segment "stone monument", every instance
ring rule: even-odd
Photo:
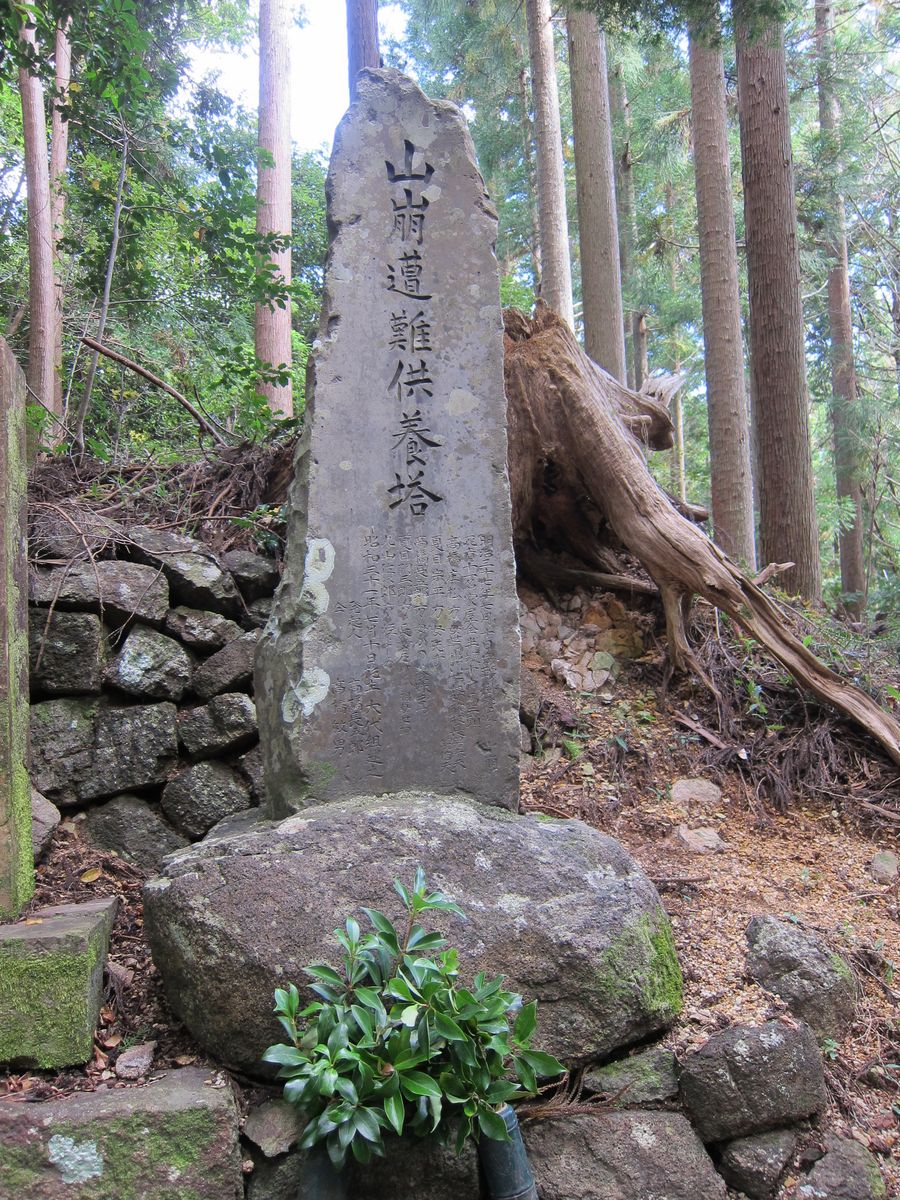
[[[338,128],[328,181],[330,241],[322,322],[308,373],[307,430],[298,454],[290,507],[285,574],[257,656],[256,691],[271,816],[283,816],[310,803],[423,788],[517,808],[519,639],[508,481],[501,314],[495,254],[496,217],[484,190],[464,118],[455,104],[428,100],[415,84],[394,70],[362,72],[358,97]]]
[[[0,337],[0,921],[14,919],[33,892],[33,868],[31,834],[31,793],[26,764],[29,710],[28,667],[25,424],[25,380],[7,343]]]

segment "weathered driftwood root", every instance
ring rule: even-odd
[[[832,671],[791,634],[771,600],[695,525],[675,510],[646,467],[643,444],[658,450],[671,445],[671,426],[665,406],[621,386],[586,356],[568,327],[547,308],[540,306],[533,320],[517,312],[506,313],[505,367],[510,429],[510,473],[517,552],[525,559],[540,547],[551,547],[579,557],[579,546],[593,538],[595,562],[601,546],[619,543],[639,559],[658,586],[665,615],[672,667],[698,669],[687,634],[687,620],[693,596],[701,596],[724,612],[782,663],[802,686],[860,726],[900,765],[900,725],[871,698]],[[573,512],[574,540],[565,522]]]

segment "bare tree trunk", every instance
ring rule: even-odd
[[[542,282],[539,217],[537,201],[537,180],[534,159],[534,127],[529,114],[530,110],[526,72],[524,68],[518,74],[520,104],[522,112],[522,138],[523,154],[529,191],[529,212],[531,228],[531,247],[532,267],[535,295],[540,295]]]
[[[636,378],[635,349],[639,316],[637,311],[629,311],[627,306],[634,291],[634,280],[637,239],[633,166],[631,146],[631,112],[621,64],[616,64],[609,76],[610,109],[615,143],[615,129],[618,124],[622,131],[621,145],[614,152],[620,267],[624,311],[623,317],[628,387],[640,388]]]
[[[54,347],[55,297],[52,216],[49,176],[47,137],[43,90],[39,79],[22,66],[19,70],[19,85],[22,112],[28,210],[29,287],[29,352],[27,383],[32,396],[51,414],[60,415],[54,408]],[[23,25],[20,36],[29,46],[36,47],[35,28]]]
[[[259,147],[261,152],[257,175],[257,235],[290,238],[292,225],[291,196],[290,66],[289,50],[290,8],[289,0],[261,0],[259,29],[260,47],[259,70]],[[292,363],[291,330],[291,306],[289,301],[282,307],[274,303],[257,304],[255,316],[255,346],[257,358],[264,364],[289,371]],[[273,412],[285,417],[293,416],[292,385],[259,380],[257,388]],[[270,253],[269,261],[274,269],[276,281],[288,286],[292,280],[290,246]]]
[[[559,102],[556,73],[554,40],[550,0],[525,0],[534,102],[538,176],[539,219],[541,242],[541,298],[573,328],[574,316]]]
[[[357,85],[357,76],[363,68],[378,68],[381,64],[378,27],[378,0],[346,0],[346,14],[348,41],[349,90],[351,103],[356,99]]]
[[[63,409],[63,328],[64,296],[63,265],[58,244],[62,236],[65,210],[65,197],[64,184],[68,158],[69,123],[62,110],[68,102],[71,73],[71,48],[68,35],[71,16],[57,24],[55,47],[55,91],[51,113],[51,151],[49,168],[55,285],[54,344],[54,411],[61,414]]]
[[[836,490],[838,498],[849,498],[853,514],[852,523],[839,531],[839,549],[842,600],[849,613],[859,619],[864,611],[866,598],[866,576],[863,547],[862,489],[860,485],[855,414],[858,398],[854,356],[844,196],[830,189],[827,201],[825,249],[831,264],[828,276],[828,306],[831,347],[832,396],[830,410],[833,436]],[[830,158],[838,128],[839,115],[834,89],[833,15],[830,0],[816,0],[815,9],[817,51],[820,131]],[[835,170],[828,177],[833,179],[840,175],[835,161]]]
[[[785,588],[814,601],[821,596],[821,580],[809,434],[807,382],[788,97],[782,25],[767,21],[758,37],[743,13],[743,0],[735,5],[740,125],[750,312],[750,345],[758,430],[761,557],[764,562],[792,562],[796,565],[782,576]]]
[[[648,335],[648,329],[645,311],[639,311],[634,314],[635,318],[634,330],[635,366],[635,381],[634,390],[640,391],[649,376]]]
[[[122,153],[113,216],[112,233],[99,315],[96,341],[102,342],[110,304],[112,283],[119,244],[124,191],[129,157],[129,138],[127,130],[123,127]],[[100,353],[95,349],[91,359],[72,431],[72,447],[76,457],[84,454],[84,426],[90,403]]]
[[[691,30],[690,61],[693,148],[698,221],[713,525],[715,539],[727,553],[753,570],[756,565],[749,418],[744,372],[738,266],[727,121],[724,63],[720,44],[708,39],[720,37],[717,18],[712,26]]]
[[[613,155],[605,39],[594,14],[572,8],[567,17],[567,26],[574,140],[585,348],[588,354],[623,384],[627,379]]]

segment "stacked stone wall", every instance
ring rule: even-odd
[[[84,839],[119,853],[153,875],[166,854],[203,837],[217,821],[257,807],[263,796],[252,673],[256,643],[269,612],[278,574],[273,559],[243,550],[218,556],[197,540],[151,528],[104,528],[101,539],[84,539],[89,551],[73,560],[71,530],[61,529],[56,546],[52,535],[39,547],[40,561],[30,572],[29,650],[30,664],[31,780],[35,791],[77,822]]]

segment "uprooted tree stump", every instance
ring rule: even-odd
[[[694,596],[704,597],[765,647],[807,690],[864,729],[900,766],[900,725],[869,696],[833,672],[791,633],[772,600],[675,505],[653,478],[645,461],[645,449],[668,449],[673,440],[665,393],[639,394],[625,388],[592,361],[580,347],[568,326],[548,308],[540,304],[533,319],[516,310],[505,311],[505,371],[509,428],[509,463],[515,546],[520,570],[538,583],[555,585],[586,583],[647,593],[658,589],[665,616],[671,669],[690,669],[706,678],[688,639],[688,620]],[[638,558],[657,587],[629,577],[619,563],[623,550]],[[560,564],[559,554],[582,565]]]

